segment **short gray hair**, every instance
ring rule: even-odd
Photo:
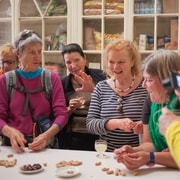
[[[143,63],[142,70],[146,71],[150,75],[158,77],[160,81],[167,79],[169,76],[170,72],[175,72],[180,71],[180,58],[179,54],[174,51],[170,50],[158,49],[160,50],[155,51],[146,58]]]
[[[36,32],[31,30],[26,29],[22,31],[16,36],[15,41],[15,47],[18,51],[22,52],[23,51],[25,46],[29,44],[33,44],[40,43],[42,46],[42,41],[40,37]]]

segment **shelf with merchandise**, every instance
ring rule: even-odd
[[[102,67],[103,52],[106,45],[112,41],[113,41],[124,36],[124,0],[104,0],[106,1],[100,0],[91,1],[89,0],[84,0],[81,5],[82,9],[81,8],[82,15],[81,13],[82,31],[82,46],[89,62],[90,66],[95,67]],[[97,61],[97,64],[95,64],[95,61]]]
[[[135,0],[133,6],[133,31],[133,38],[137,43],[141,52],[141,54],[147,54],[153,51],[161,48],[175,50],[175,51],[179,50],[178,43],[178,31],[177,31],[179,24],[178,26],[179,14],[179,4],[178,0],[174,0],[171,4],[166,0],[150,0],[152,1]],[[153,8],[150,11],[149,8]]]
[[[20,20],[20,30],[22,30],[25,28],[29,28],[34,30],[38,32],[41,36],[44,41],[44,51],[58,50],[60,49],[59,44],[62,43],[66,44],[67,40],[67,8],[66,1],[49,0],[40,0],[28,1],[28,3],[24,0],[25,1],[21,1],[20,10],[21,8],[19,22]],[[26,10],[28,6],[29,11],[24,11]],[[59,40],[63,40],[64,41],[59,42]]]
[[[25,0],[19,0],[19,4],[20,10],[18,18],[19,22],[19,31],[22,31],[24,29],[31,29],[35,31],[39,34],[42,39],[43,43],[42,56],[42,66],[45,67],[45,66],[52,70],[59,73],[59,68],[65,67],[62,64],[64,63],[61,56],[60,55],[60,50],[61,50],[63,46],[67,44],[67,21],[68,17],[67,12],[67,5],[68,7],[66,0],[33,0],[29,1]],[[58,69],[54,68],[57,67]]]
[[[10,17],[11,19],[12,15],[12,8],[11,1],[9,0],[1,0],[0,3],[0,17],[3,18],[9,18]]]
[[[12,38],[13,19],[12,14],[12,3],[14,3],[10,0],[1,0],[0,3],[0,45],[2,45],[6,43],[10,43]]]

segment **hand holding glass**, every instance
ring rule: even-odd
[[[95,149],[98,153],[97,157],[102,158],[106,157],[105,156],[103,153],[106,151],[107,147],[107,141],[103,140],[96,140],[95,143]]]

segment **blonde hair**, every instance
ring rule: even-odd
[[[0,54],[1,58],[2,58],[7,55],[12,56],[13,59],[17,61],[15,62],[18,62],[18,57],[16,53],[16,50],[12,44],[8,43],[7,44],[3,44],[5,45],[0,46]]]
[[[137,75],[141,74],[141,61],[139,52],[137,46],[134,42],[129,41],[129,40],[120,39],[118,40],[108,44],[105,49],[104,56],[104,71],[110,76],[111,76],[111,72],[109,71],[107,67],[108,61],[108,55],[111,50],[115,50],[119,51],[122,50],[126,50],[131,58],[131,60],[134,64],[134,65],[131,70],[132,75]]]

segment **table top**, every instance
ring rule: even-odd
[[[49,180],[66,179],[89,180],[97,180],[101,179],[105,180],[107,179],[116,180],[120,179],[131,180],[159,180],[160,178],[164,180],[168,180],[172,179],[175,180],[179,180],[180,176],[180,171],[175,169],[167,168],[162,166],[156,165],[152,167],[144,166],[137,170],[138,175],[133,174],[136,172],[127,170],[124,165],[115,161],[113,157],[113,153],[104,153],[108,156],[102,159],[95,156],[97,153],[93,151],[80,151],[53,149],[47,149],[37,152],[29,151],[27,148],[23,154],[19,154],[14,151],[11,147],[0,146],[0,160],[6,160],[11,161],[15,159],[17,160],[16,165],[12,167],[8,167],[0,166],[0,177],[7,180],[17,179],[18,180]],[[80,173],[78,175],[71,177],[59,177],[56,173],[57,169],[56,164],[62,161],[68,162],[73,160],[74,161],[79,161],[83,164],[79,166],[74,166],[79,169]],[[22,165],[29,164],[33,164],[35,163],[39,163],[43,165],[44,170],[40,172],[31,174],[25,174],[20,172],[19,170]],[[125,172],[126,176],[111,174],[109,174],[101,169],[108,168],[111,170],[116,170],[118,167],[121,171]],[[101,162],[101,165],[97,166],[97,162]],[[7,157],[12,153],[13,157]]]

